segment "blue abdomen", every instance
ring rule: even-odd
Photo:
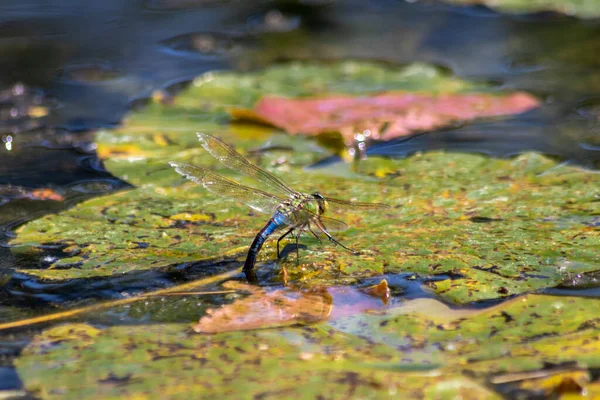
[[[278,227],[282,227],[288,224],[288,216],[278,211],[273,215],[272,220],[272,222]]]
[[[266,225],[256,236],[250,247],[244,266],[244,271],[249,281],[255,284],[256,280],[256,275],[254,272],[254,267],[257,256],[265,241],[272,233],[281,228],[288,225],[288,217],[284,214],[280,212],[276,212]]]

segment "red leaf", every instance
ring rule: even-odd
[[[55,190],[48,188],[31,189],[18,186],[4,185],[0,185],[0,205],[1,203],[15,199],[25,199],[45,201],[64,201],[65,199],[63,195]]]
[[[515,114],[530,110],[538,106],[539,102],[534,96],[521,92],[502,96],[487,94],[448,94],[436,95],[406,92],[389,92],[381,94],[356,97],[344,95],[334,95],[326,97],[297,99],[272,96],[265,96],[258,102],[253,110],[233,110],[232,115],[237,118],[253,120],[259,122],[267,122],[292,134],[316,135],[328,132],[340,132],[346,141],[350,143],[354,140],[354,133],[368,131],[373,139],[387,140],[421,131],[433,130],[458,121],[464,121],[484,117],[491,117]]]

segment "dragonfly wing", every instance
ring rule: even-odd
[[[216,159],[226,167],[235,171],[243,173],[251,177],[268,186],[278,192],[290,196],[295,197],[296,192],[287,186],[282,180],[266,171],[252,164],[232,147],[219,139],[208,134],[198,132],[197,135],[204,148]]]
[[[298,218],[301,220],[305,220],[309,221],[312,227],[316,227],[320,229],[323,227],[325,227],[327,231],[334,231],[338,232],[348,229],[348,225],[343,221],[327,217],[322,216],[305,209],[297,211],[303,213],[304,213],[304,218]],[[315,222],[318,220],[320,223]]]
[[[327,229],[327,231],[332,232],[339,232],[348,229],[348,225],[344,222],[336,219],[320,216],[319,218],[323,224]]]
[[[256,211],[268,214],[272,214],[275,210],[284,200],[274,195],[249,187],[241,185],[204,168],[189,164],[177,162],[168,163],[180,174],[188,179],[201,185],[209,191],[220,196],[231,198],[247,205]]]
[[[350,212],[376,210],[382,210],[392,208],[389,205],[381,203],[374,203],[358,202],[348,201],[326,197],[326,200],[330,207],[333,212]]]

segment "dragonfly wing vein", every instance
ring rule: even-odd
[[[321,216],[319,218],[324,226],[326,227],[328,231],[333,232],[339,232],[344,231],[348,229],[348,225],[344,222],[339,220],[327,217]]]
[[[333,211],[342,212],[362,211],[373,210],[380,210],[392,208],[389,205],[381,203],[376,203],[358,202],[348,201],[332,198],[326,197],[326,201],[328,202],[330,206]]]
[[[217,138],[207,134],[198,132],[197,135],[204,148],[216,159],[226,167],[234,171],[243,173],[255,179],[280,193],[292,196],[297,193],[287,186],[282,180],[266,171],[250,163],[247,159],[237,152],[234,148]]]
[[[186,163],[175,162],[168,163],[182,176],[201,185],[209,191],[220,196],[231,198],[247,205],[256,211],[271,215],[284,200],[276,196],[257,189],[241,185],[204,168]]]

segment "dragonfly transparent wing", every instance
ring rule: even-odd
[[[321,223],[321,225],[327,228],[327,231],[332,231],[339,232],[348,229],[348,225],[343,221],[327,217],[322,216],[312,212],[306,209],[300,210],[306,214],[306,220],[310,221],[312,227],[320,227],[315,222],[315,220],[319,220]]]
[[[348,225],[344,222],[336,219],[320,216],[319,218],[323,224],[329,232],[339,232],[348,229]]]
[[[192,181],[201,185],[209,191],[220,196],[231,198],[247,205],[256,211],[268,214],[272,214],[275,210],[284,200],[274,195],[249,187],[241,185],[204,168],[189,164],[177,162],[168,163],[180,174]]]
[[[358,202],[348,201],[326,197],[325,199],[328,203],[332,212],[357,212],[373,210],[383,210],[392,208],[389,205],[381,203],[374,203]]]
[[[243,173],[268,186],[279,193],[284,194],[295,198],[296,192],[287,186],[282,180],[266,171],[265,171],[249,162],[247,159],[237,152],[234,148],[217,138],[207,134],[198,132],[197,135],[204,148],[216,159],[226,167],[234,171]]]

